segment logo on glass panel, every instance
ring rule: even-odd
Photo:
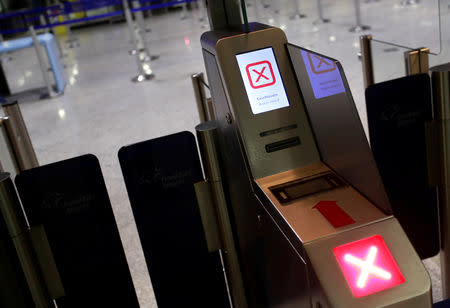
[[[333,71],[336,69],[336,63],[330,59],[320,56],[316,54],[308,53],[308,59],[312,70],[314,74],[320,74]]]

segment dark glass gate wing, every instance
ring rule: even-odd
[[[31,226],[43,225],[65,290],[66,296],[57,300],[58,308],[103,307],[139,307],[133,284],[106,188],[97,158],[92,155],[86,155],[24,171],[16,177],[16,185]]]
[[[123,147],[119,152],[119,158],[129,197],[156,298],[159,307],[228,307],[222,268],[217,254],[209,254],[204,234],[193,184],[203,179],[195,138],[189,131],[175,134]]]
[[[425,124],[432,120],[432,109],[430,79],[427,74],[420,74],[388,81],[370,86],[366,91],[366,102],[371,146],[387,191],[395,215],[398,219],[416,250],[421,258],[431,257],[439,252],[439,246],[438,212],[436,187],[431,187],[428,183],[428,174]]]

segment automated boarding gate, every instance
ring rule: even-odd
[[[231,282],[230,290],[236,307],[403,307],[431,307],[431,287],[429,277],[413,247],[397,220],[393,217],[390,205],[365,137],[340,64],[334,60],[288,43],[282,30],[254,23],[246,32],[238,30],[218,30],[205,33],[201,39],[206,69],[212,94],[216,129],[211,124],[217,155],[203,157],[207,165],[221,165],[221,177],[224,187],[240,270],[245,291]],[[208,129],[201,125],[198,129],[199,136],[203,136]],[[204,154],[210,145],[201,143]],[[225,259],[234,257],[227,251]]]

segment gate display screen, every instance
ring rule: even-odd
[[[253,114],[257,114],[274,110],[289,106],[289,103],[284,86],[274,54],[273,49],[269,47],[264,49],[244,53],[236,55],[240,71],[251,107]]]
[[[380,234],[369,237],[333,248],[333,252],[338,262],[340,268],[349,286],[354,297],[359,298],[384,290],[397,286],[405,282],[404,277],[386,244]]]

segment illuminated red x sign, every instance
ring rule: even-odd
[[[405,282],[405,280],[397,264],[385,243],[383,239],[380,235],[376,235],[370,237],[346,244],[333,248],[333,252],[337,260],[347,282],[354,296],[358,298],[372,294],[396,286]]]
[[[252,63],[246,66],[246,70],[250,85],[252,88],[256,89],[273,85],[276,82],[274,74],[271,63],[268,61],[262,61],[258,62]]]

